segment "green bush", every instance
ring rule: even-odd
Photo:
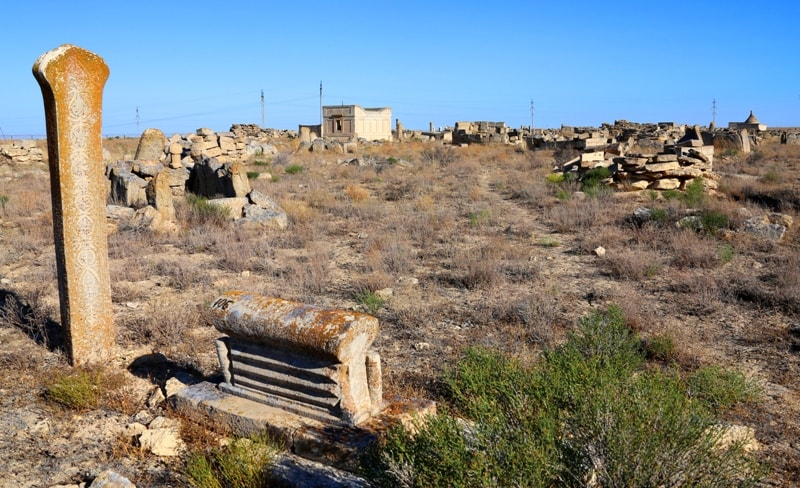
[[[210,203],[206,198],[193,194],[189,194],[187,200],[189,207],[189,211],[188,220],[193,224],[208,224],[222,226],[226,224],[230,219],[230,209],[222,205],[217,205]]]
[[[249,180],[253,180],[257,178],[260,174],[259,172],[255,171],[248,171],[247,173],[247,177]]]
[[[690,207],[700,207],[705,201],[705,188],[701,177],[697,177],[685,186],[684,192],[682,198],[685,204]]]
[[[97,407],[101,396],[101,387],[103,380],[103,375],[100,371],[77,370],[55,375],[45,386],[45,398],[65,408],[76,410],[85,410]]]
[[[370,314],[375,315],[385,303],[385,300],[371,290],[362,290],[356,294],[355,298],[356,302],[364,307]]]
[[[725,448],[718,447],[722,432],[704,395],[710,395],[719,408],[732,402],[718,399],[717,385],[702,374],[687,382],[679,371],[644,368],[645,355],[640,340],[628,329],[620,309],[612,306],[606,313],[596,312],[583,319],[563,345],[546,351],[538,362],[528,366],[499,352],[470,348],[445,379],[450,407],[443,407],[437,415],[416,423],[416,433],[402,427],[393,427],[382,442],[376,443],[362,462],[362,473],[377,486],[437,487],[510,486],[706,486],[711,487],[752,486],[764,475],[761,466],[737,442]]]
[[[281,448],[265,434],[248,439],[244,438],[235,439],[225,447],[207,453],[195,452],[188,459],[185,473],[192,486],[199,488],[250,488],[268,486],[268,477],[270,465]]]
[[[723,244],[725,245],[720,246],[717,253],[719,260],[723,263],[728,263],[733,260],[734,255],[735,257],[735,252],[732,246],[728,244]]]
[[[293,174],[297,174],[303,171],[304,169],[305,168],[301,165],[297,164],[292,164],[285,167],[285,173],[293,175]]]
[[[673,361],[676,357],[676,347],[673,338],[668,335],[656,335],[643,342],[644,350],[648,359],[652,359],[660,361]]]
[[[602,167],[599,167],[588,170],[581,178],[581,187],[584,192],[597,188],[602,180],[609,178],[612,174],[608,168]]]
[[[489,224],[491,218],[491,214],[489,210],[484,209],[472,212],[468,215],[470,222],[471,226],[476,227]]]
[[[546,181],[551,184],[558,184],[562,183],[566,181],[565,175],[562,173],[551,173],[546,176]]]
[[[719,212],[709,210],[702,213],[700,218],[702,229],[709,234],[714,235],[719,231],[730,227],[730,220],[728,216]]]
[[[662,196],[667,200],[677,200],[681,198],[682,194],[679,190],[670,189],[662,191]]]
[[[715,366],[707,366],[699,369],[689,376],[687,380],[690,393],[704,404],[715,411],[727,409],[738,403],[753,401],[759,397],[760,393],[759,387],[752,381],[747,379],[742,372],[732,369]]]
[[[665,209],[661,208],[653,208],[649,216],[649,221],[654,222],[659,224],[663,224],[667,222],[669,217],[668,213]]]

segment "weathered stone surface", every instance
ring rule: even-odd
[[[282,212],[283,210],[277,203],[274,199],[256,190],[252,190],[248,195],[248,199],[252,204],[277,212]]]
[[[178,428],[174,427],[168,427],[164,428],[149,428],[139,436],[139,443],[142,449],[151,452],[157,456],[172,457],[181,455],[185,449],[185,445],[180,437]]]
[[[66,332],[66,350],[71,363],[76,365],[102,363],[113,355],[115,339],[111,298],[105,218],[105,184],[101,133],[102,93],[109,71],[104,61],[95,54],[75,46],[66,44],[40,56],[33,66],[33,72],[41,88],[45,109],[52,194],[54,230],[62,325]]]
[[[678,156],[677,155],[677,154],[666,153],[664,154],[658,154],[653,158],[656,163],[664,163],[677,161]]]
[[[111,170],[111,200],[122,205],[135,208],[140,208],[147,205],[147,195],[146,193],[147,181],[127,170],[125,167],[117,166]]]
[[[212,306],[210,312],[213,325],[222,332],[235,337],[262,344],[286,344],[323,353],[341,362],[348,362],[355,355],[371,345],[377,336],[379,329],[378,320],[371,316],[359,313],[341,310],[330,310],[281,299],[250,294],[239,291],[231,291],[219,296]]]
[[[241,163],[233,163],[228,167],[228,171],[231,187],[230,193],[226,192],[226,196],[239,197],[243,197],[250,193],[250,186],[246,170]]]
[[[135,484],[126,478],[112,470],[105,470],[96,477],[89,486],[91,488],[136,488]]]
[[[272,467],[270,476],[271,480],[270,486],[290,488],[299,487],[330,488],[367,488],[371,486],[367,481],[351,473],[334,468],[289,454],[279,455]]]
[[[166,137],[161,130],[153,128],[147,128],[141,135],[134,160],[149,160],[160,161],[164,156],[164,152],[166,144]]]
[[[589,152],[581,153],[580,157],[581,167],[591,168],[595,167],[596,163],[604,161],[605,155],[603,151],[598,151],[596,152]]]
[[[118,221],[126,221],[132,218],[135,213],[135,209],[129,207],[116,205],[106,205],[106,217],[113,220]]]
[[[148,185],[147,190],[148,203],[154,207],[159,213],[162,219],[169,221],[174,221],[176,216],[175,211],[170,184],[170,176],[162,172],[155,176]]]
[[[703,175],[703,171],[692,167],[680,167],[676,169],[672,169],[664,171],[664,176],[670,178],[692,179],[699,177]]]
[[[243,215],[244,206],[248,204],[248,201],[246,197],[236,197],[234,198],[217,198],[208,200],[208,204],[228,208],[231,220],[239,220]]]
[[[139,161],[134,161],[131,167],[131,172],[142,177],[153,177],[161,172],[165,167],[157,160],[137,160]]]
[[[676,189],[680,188],[681,183],[679,179],[669,178],[663,178],[665,179],[656,180],[651,186],[651,188],[659,190],[663,190]]]
[[[782,240],[788,227],[770,222],[768,216],[761,216],[759,217],[755,217],[745,220],[743,227],[744,231],[767,239],[778,241]]]
[[[326,150],[326,145],[324,140],[320,138],[318,138],[311,142],[310,150],[313,152],[322,152]]]
[[[657,163],[650,163],[645,165],[646,171],[651,172],[663,172],[671,170],[677,170],[681,168],[676,158],[674,161]]]
[[[276,211],[256,205],[250,204],[246,204],[243,208],[243,218],[236,222],[241,225],[247,225],[252,224],[267,228],[286,229],[288,226],[288,215],[283,211]]]

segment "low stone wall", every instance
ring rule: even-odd
[[[717,189],[719,177],[713,171],[714,146],[705,143],[705,138],[698,127],[684,129],[684,135],[676,143],[664,146],[661,151],[644,153],[629,150],[628,143],[608,144],[602,148],[586,150],[577,157],[564,164],[563,172],[577,174],[579,180],[595,168],[607,168],[609,175],[609,183],[616,189],[622,191],[659,190],[684,190],[687,183],[701,177],[706,189]]]
[[[0,144],[0,175],[17,175],[31,171],[42,171],[46,166],[46,159],[44,151],[38,145],[36,140],[13,140]]]

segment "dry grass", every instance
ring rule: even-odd
[[[437,396],[441,374],[465,347],[478,344],[501,348],[520,358],[533,359],[541,348],[561,343],[578,318],[614,302],[623,308],[628,326],[656,344],[669,338],[675,346],[669,359],[688,368],[729,358],[770,372],[783,363],[791,373],[769,374],[792,392],[800,387],[788,327],[800,312],[800,277],[788,270],[799,269],[796,229],[779,243],[741,234],[745,206],[752,214],[778,208],[798,217],[792,193],[797,191],[800,157],[787,149],[760,148],[761,160],[742,159],[721,165],[720,171],[749,174],[749,178],[724,178],[720,196],[707,199],[702,208],[728,216],[733,233],[726,236],[675,228],[672,220],[635,227],[628,218],[637,206],[658,207],[679,216],[687,207],[678,200],[575,196],[575,185],[552,185],[545,179],[559,160],[572,154],[532,153],[497,146],[452,148],[416,143],[371,145],[352,157],[379,162],[371,166],[339,165],[334,154],[296,153],[272,161],[270,169],[279,181],[254,180],[253,187],[277,200],[289,216],[289,229],[252,231],[233,226],[193,222],[187,212],[180,212],[181,233],[169,237],[129,228],[108,236],[118,341],[123,349],[144,348],[164,354],[174,364],[213,371],[213,332],[204,321],[208,303],[224,290],[239,289],[338,308],[353,308],[356,291],[392,288],[392,295],[377,312],[382,331],[375,345],[383,357],[386,395]],[[5,287],[54,320],[57,300],[47,179],[35,184],[17,182],[4,191],[9,195],[0,250],[0,270],[11,281]],[[29,356],[10,350],[0,353],[0,365],[28,380],[20,371],[42,376],[46,370]],[[754,426],[767,416],[784,425],[800,411],[794,403],[772,399]],[[211,446],[216,440],[195,424],[183,437],[198,446]],[[800,463],[800,457],[780,447],[784,439],[775,436],[769,456]],[[774,319],[770,330],[749,328],[767,311]],[[113,409],[126,412],[142,402],[132,397]],[[283,170],[290,163],[304,166],[303,172],[288,175]],[[607,249],[604,259],[591,254],[598,245]],[[720,258],[723,245],[733,252],[729,260]],[[3,327],[26,328],[8,319]],[[116,450],[125,457],[127,446],[122,441]],[[382,163],[391,157],[411,164]]]

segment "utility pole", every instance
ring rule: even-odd
[[[717,108],[716,99],[714,98],[712,102],[712,122],[716,127],[716,114]]]
[[[135,118],[136,122],[136,128],[137,134],[140,134],[140,127],[139,129],[140,124],[140,120],[139,109],[137,105],[136,110],[136,114]]]
[[[320,121],[320,133],[319,135],[321,139],[323,136],[324,129],[323,128],[323,118],[322,97],[323,90],[322,85],[322,81],[320,81],[319,96]]]
[[[265,108],[264,101],[265,103],[264,96],[264,92],[262,88],[261,90],[261,94],[260,98],[261,104],[261,128],[264,129],[265,127]]]
[[[535,115],[535,104],[533,99],[531,99],[530,103],[531,119],[531,123],[530,128],[531,136],[533,133]]]

